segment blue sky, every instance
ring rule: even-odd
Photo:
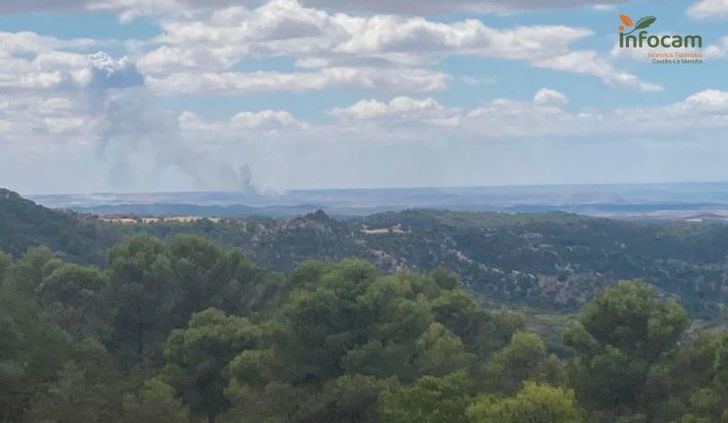
[[[728,0],[654,1],[558,0],[546,3],[540,0],[361,1],[347,0],[28,0],[0,5],[0,185],[28,193],[97,192],[240,189],[273,192],[297,188],[449,186],[728,180],[726,132],[728,125]],[[618,49],[619,15],[658,17],[649,34],[702,35],[701,64],[657,65],[647,58],[650,49]],[[663,53],[688,52],[683,49],[662,49]]]

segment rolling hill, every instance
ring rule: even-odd
[[[335,260],[355,256],[370,260],[386,271],[401,270],[426,271],[441,266],[457,272],[463,283],[491,304],[514,304],[546,309],[573,310],[590,298],[595,290],[620,279],[642,279],[656,285],[664,295],[678,296],[689,309],[698,315],[711,316],[720,312],[728,294],[728,225],[721,220],[687,221],[622,221],[557,212],[529,214],[477,213],[428,210],[407,210],[342,220],[333,218],[320,211],[286,219],[259,217],[228,218],[216,223],[204,219],[188,223],[161,222],[150,224],[122,225],[105,223],[91,215],[68,213],[41,207],[7,190],[0,192],[0,248],[16,256],[32,245],[46,245],[76,262],[103,263],[106,249],[122,237],[136,233],[148,233],[165,239],[180,233],[200,234],[222,244],[240,248],[259,265],[275,271],[287,271],[305,259]]]

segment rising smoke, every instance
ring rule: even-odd
[[[115,61],[103,52],[88,57],[93,65],[93,79],[89,86],[87,103],[99,122],[98,149],[99,155],[109,163],[108,181],[114,189],[140,189],[146,191],[154,189],[158,180],[166,176],[178,174],[189,181],[185,189],[216,190],[236,190],[250,195],[257,192],[253,183],[252,172],[249,166],[232,163],[226,158],[218,157],[203,149],[204,143],[199,140],[187,139],[181,130],[176,116],[161,107],[157,98],[144,84],[143,77],[132,63],[126,59]]]

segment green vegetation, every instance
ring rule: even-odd
[[[69,257],[78,261],[98,263],[102,262],[106,249],[113,243],[115,238],[92,222],[83,220],[74,215],[64,213],[41,207],[11,191],[0,188],[0,250],[17,257],[33,246],[46,246],[56,251],[61,251]]]
[[[622,222],[564,214],[526,215],[409,211],[338,222],[321,212],[288,220],[254,219],[122,226],[102,223],[95,218],[45,209],[6,191],[0,192],[0,256],[0,422],[225,423],[264,422],[669,422],[692,423],[728,421],[728,333],[698,329],[686,311],[714,316],[722,311],[728,246],[728,224]]]
[[[65,260],[84,265],[105,266],[108,250],[130,235],[146,234],[168,241],[180,234],[197,234],[223,246],[241,249],[250,260],[271,271],[290,272],[303,261],[314,259],[330,262],[356,257],[373,262],[381,272],[392,273],[402,270],[424,273],[443,267],[456,272],[464,285],[490,306],[506,305],[533,309],[537,312],[576,312],[598,291],[619,280],[636,278],[656,286],[661,293],[677,297],[692,316],[712,319],[724,313],[724,304],[728,299],[728,260],[728,222],[707,218],[702,222],[619,221],[559,213],[522,214],[476,213],[424,210],[410,210],[339,221],[319,212],[288,219],[255,218],[225,219],[218,223],[205,219],[189,223],[164,222],[129,225],[106,223],[94,216],[64,213],[40,207],[11,192],[0,190],[0,249],[17,259],[30,247],[45,246],[61,254]]]
[[[515,312],[482,308],[452,273],[439,269],[430,273],[383,273],[366,261],[352,259],[331,263],[307,260],[286,274],[271,273],[254,265],[239,251],[220,247],[198,236],[178,235],[167,241],[140,234],[111,247],[104,267],[86,266],[66,262],[44,247],[33,248],[15,260],[0,253],[0,421],[5,422],[297,422],[715,422],[728,417],[728,334],[688,333],[690,319],[681,305],[640,281],[622,281],[599,292],[568,324],[556,345],[527,330],[528,320]]]
[[[540,385],[533,382],[526,382],[523,388],[514,397],[499,398],[489,395],[483,395],[472,402],[466,412],[470,422],[485,423],[519,423],[528,422],[551,423],[579,423],[585,421],[584,412],[579,407],[576,401],[573,390],[546,385]]]

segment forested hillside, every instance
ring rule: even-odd
[[[45,247],[34,248],[16,260],[0,254],[0,421],[7,422],[352,422],[472,423],[571,422],[717,422],[728,417],[728,335],[689,332],[690,319],[679,302],[662,298],[646,284],[620,281],[599,293],[561,333],[558,349],[527,329],[529,321],[515,312],[482,308],[460,284],[456,275],[440,268],[429,274],[401,273],[383,274],[367,261],[349,260],[328,264],[308,260],[286,274],[273,274],[254,265],[238,250],[221,248],[198,236],[177,235],[168,242],[138,234],[111,248],[104,267],[82,266],[61,260]]]
[[[14,192],[0,188],[0,249],[15,256],[21,255],[31,246],[45,245],[56,251],[60,251],[70,258],[85,262],[98,262],[104,258],[106,248],[114,242],[110,240],[105,242],[101,241],[102,234],[98,231],[97,225],[93,222],[80,220],[77,216],[41,207]]]
[[[18,258],[29,246],[46,245],[77,263],[103,265],[107,249],[129,235],[143,233],[166,239],[180,233],[195,233],[226,246],[238,248],[263,268],[287,273],[302,261],[313,258],[331,262],[353,257],[369,260],[385,273],[408,270],[426,273],[442,266],[457,273],[465,285],[490,305],[505,304],[534,307],[546,310],[576,310],[593,296],[595,291],[621,279],[642,279],[655,285],[661,294],[675,296],[696,316],[713,317],[719,314],[728,296],[728,225],[723,220],[659,222],[622,221],[559,213],[523,214],[474,213],[426,210],[412,210],[351,219],[336,219],[319,212],[287,219],[256,217],[225,219],[216,223],[206,219],[189,223],[169,222],[123,225],[104,222],[93,216],[73,214],[45,209],[4,190],[0,203],[0,247]]]

